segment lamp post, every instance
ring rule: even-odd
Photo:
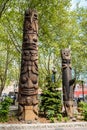
[[[82,90],[83,100],[84,102],[84,81],[81,81],[82,85]]]
[[[55,69],[55,65],[52,69],[52,82],[54,82],[55,84],[56,78],[56,74],[57,70]]]

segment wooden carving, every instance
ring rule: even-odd
[[[19,110],[18,112],[20,121],[21,120],[34,120],[38,118],[38,101],[37,97],[38,93],[38,16],[36,11],[34,10],[29,9],[25,11],[24,25],[23,30],[23,39],[22,50],[21,67],[20,75],[19,88],[19,94],[18,98],[19,104]],[[28,115],[25,114],[27,113]]]
[[[65,49],[61,51],[62,63],[62,77],[63,91],[63,100],[66,114],[70,117],[73,117],[73,103],[74,89],[74,85],[75,79],[72,79],[72,74],[71,69],[72,71],[71,64],[71,59],[70,50],[69,49]]]

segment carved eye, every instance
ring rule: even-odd
[[[34,14],[34,17],[37,17],[37,14]]]

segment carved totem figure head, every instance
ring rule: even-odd
[[[63,60],[66,59],[66,60],[70,60],[71,56],[70,53],[70,49],[66,48],[66,49],[61,50],[61,56]]]

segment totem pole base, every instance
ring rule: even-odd
[[[73,101],[65,101],[65,109],[68,117],[72,118],[73,116],[74,111],[73,108]]]
[[[32,121],[36,120],[36,116],[34,112],[33,111],[33,106],[25,106],[24,109],[24,120],[27,121]]]

